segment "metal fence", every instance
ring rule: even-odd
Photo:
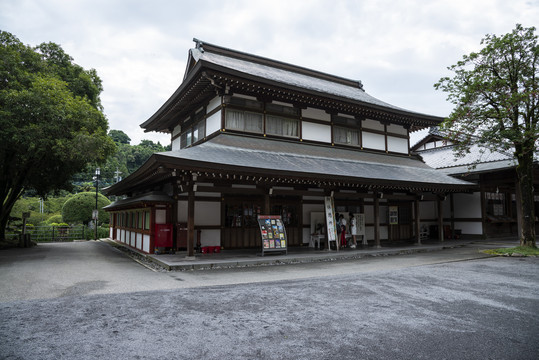
[[[85,239],[88,232],[87,226],[81,225],[75,226],[28,226],[25,233],[30,234],[32,241],[39,242],[61,242]],[[19,236],[19,234],[6,234],[7,237],[12,236]]]

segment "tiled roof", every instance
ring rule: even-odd
[[[513,167],[515,164],[514,159],[509,155],[498,152],[493,152],[487,149],[482,148],[478,145],[475,145],[470,148],[470,152],[462,157],[455,157],[454,146],[448,146],[421,151],[419,154],[426,164],[447,174],[460,174],[468,172],[475,172]],[[476,164],[474,171],[469,168]]]
[[[332,95],[368,104],[410,113],[414,112],[386,103],[366,93],[362,88],[359,81],[356,82],[356,86],[351,86],[341,83],[303,74],[296,72],[245,60],[201,50],[197,48],[190,50],[193,57],[196,61],[205,61],[211,63],[246,74],[278,82],[300,88],[318,92],[322,94]]]
[[[206,164],[212,164],[216,166],[230,166],[240,171],[262,169],[266,171],[273,171],[277,175],[283,171],[298,176],[334,176],[350,180],[382,183],[386,182],[397,183],[401,182],[423,184],[450,185],[470,185],[470,183],[448,176],[428,166],[419,160],[410,157],[373,153],[363,151],[339,149],[328,146],[320,146],[243,136],[221,134],[210,141],[199,145],[177,151],[159,153],[159,156],[177,159],[197,161],[199,165]]]

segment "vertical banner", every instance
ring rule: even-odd
[[[337,250],[338,248],[337,233],[335,215],[334,204],[334,200],[332,196],[325,196],[325,213],[327,226],[328,240],[328,251],[329,249],[329,244],[331,241],[335,241],[337,245]]]

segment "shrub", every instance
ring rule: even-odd
[[[62,221],[62,216],[61,214],[57,214],[48,218],[45,222],[48,224],[53,225],[55,223],[61,223]]]
[[[80,223],[87,224],[92,221],[92,213],[95,208],[95,193],[91,192],[83,192],[73,196],[66,201],[62,209],[62,220],[67,223]],[[104,196],[98,193],[98,206],[99,214],[98,219],[99,223],[108,223],[109,217],[107,213],[101,209],[105,206],[110,204],[110,201]]]

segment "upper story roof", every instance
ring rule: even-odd
[[[443,118],[410,111],[384,102],[366,93],[361,82],[262,57],[233,50],[194,39],[196,47],[190,50],[185,75],[182,83],[176,91],[154,115],[140,126],[147,131],[159,131],[170,132],[180,119],[201,106],[202,103],[219,94],[228,94],[236,92],[252,95],[267,99],[289,102],[298,107],[316,107],[329,111],[346,113],[356,116],[409,126],[414,130],[438,124]]]

